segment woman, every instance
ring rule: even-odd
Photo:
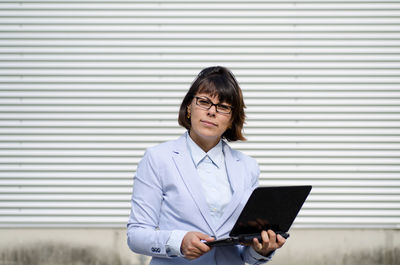
[[[257,162],[252,158],[238,151],[231,149],[225,141],[245,140],[242,132],[245,116],[242,92],[232,73],[226,68],[217,66],[203,69],[195,80],[184,98],[179,111],[179,124],[187,129],[186,133],[176,140],[163,143],[148,149],[138,166],[134,181],[131,212],[128,224],[128,244],[132,251],[153,257],[150,264],[211,264],[242,265],[246,262],[250,264],[260,264],[269,260],[274,251],[285,243],[285,239],[271,230],[261,232],[262,243],[255,238],[249,246],[240,245],[209,248],[205,243],[217,239],[227,237],[252,191],[258,186],[259,168]]]

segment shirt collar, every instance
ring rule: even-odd
[[[224,162],[224,155],[222,145],[223,140],[220,140],[218,144],[206,153],[194,142],[188,133],[187,134],[187,143],[193,160],[196,166],[197,167],[202,160],[207,156],[208,156],[217,167],[220,168]]]

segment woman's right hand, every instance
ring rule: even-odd
[[[187,232],[182,241],[181,248],[181,252],[184,256],[187,259],[192,260],[197,258],[201,256],[211,250],[212,249],[201,240],[209,242],[214,241],[214,238],[200,232],[195,232],[191,231],[193,232]]]

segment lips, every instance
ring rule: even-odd
[[[212,126],[216,126],[218,125],[210,121],[201,120],[201,122],[205,124],[205,125]]]

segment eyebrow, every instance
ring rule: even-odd
[[[222,105],[230,107],[232,107],[230,103],[226,102],[226,104],[220,102],[218,103],[214,103],[211,99],[206,96],[196,96],[194,97],[204,98],[208,100],[212,103],[218,105]]]

